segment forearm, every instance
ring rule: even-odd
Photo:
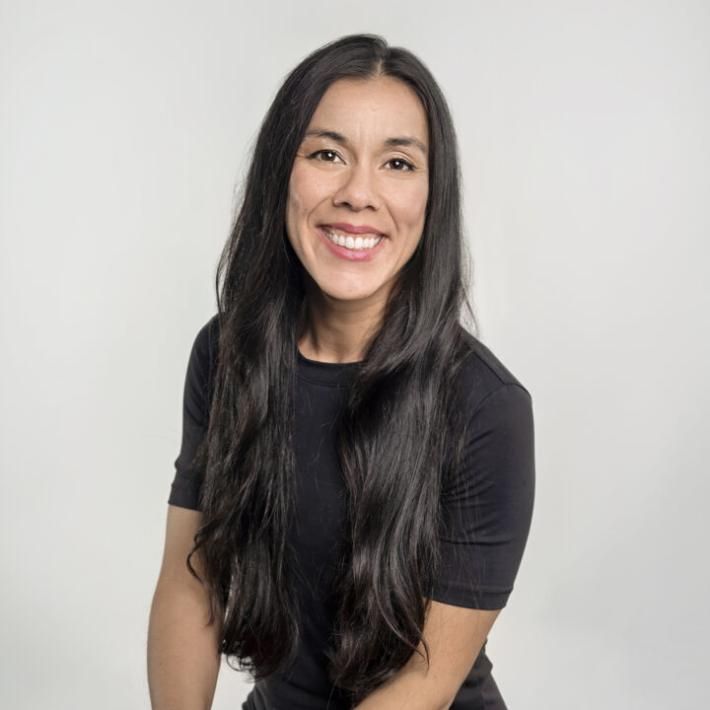
[[[217,651],[219,621],[210,626],[206,625],[209,614],[205,596],[192,590],[174,585],[158,583],[152,603],[148,633],[148,681],[152,710],[210,710],[218,676],[221,658]]]
[[[441,685],[436,683],[434,678],[426,678],[419,674],[405,672],[396,675],[391,679],[369,695],[360,703],[353,708],[353,710],[401,710],[405,708],[409,710],[448,710],[454,700],[443,690]]]
[[[379,695],[377,691],[368,696],[365,700],[353,708],[353,710],[402,710],[405,708],[408,710],[448,710],[453,702],[449,701],[442,703],[437,700],[418,697],[404,696],[397,693],[383,693]]]

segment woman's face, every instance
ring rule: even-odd
[[[304,267],[326,299],[374,304],[384,303],[397,275],[413,253],[422,235],[428,195],[428,134],[426,113],[416,94],[402,81],[389,77],[372,79],[341,79],[330,85],[317,107],[295,158],[290,178],[287,205],[286,228],[289,241]],[[333,233],[347,239],[344,245],[336,245],[326,236]],[[356,231],[363,232],[364,243],[356,242]],[[373,236],[385,235],[375,246],[371,246]],[[338,225],[331,229],[323,225]]]

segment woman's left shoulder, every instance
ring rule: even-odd
[[[466,348],[466,355],[458,376],[457,390],[466,396],[466,409],[476,409],[490,396],[498,392],[506,392],[511,393],[518,398],[532,400],[532,396],[530,390],[496,352],[470,332],[462,329],[462,335]]]

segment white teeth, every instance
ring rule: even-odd
[[[379,243],[383,237],[379,236],[365,237],[358,236],[354,238],[350,235],[346,235],[326,227],[322,227],[329,239],[340,246],[355,250],[360,250],[371,249]]]

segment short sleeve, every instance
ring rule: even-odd
[[[485,609],[500,609],[504,607],[512,590],[529,534],[533,509],[535,483],[534,432],[532,400],[528,391],[518,383],[507,383],[487,394],[472,414],[460,466],[445,482],[442,492],[442,525],[439,541],[441,553],[440,573],[435,581],[432,599],[463,607]]]
[[[214,342],[213,326],[214,318],[201,328],[194,340],[190,353],[184,382],[182,416],[182,434],[180,451],[174,463],[175,471],[168,500],[169,504],[201,511],[200,495],[205,473],[195,460],[195,454],[207,431],[209,411],[209,388],[212,369]]]

